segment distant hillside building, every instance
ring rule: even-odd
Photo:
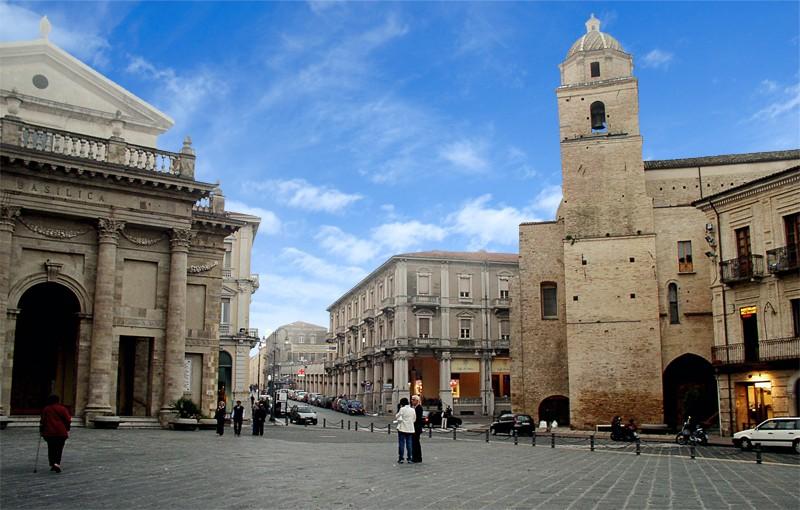
[[[638,109],[638,81],[633,75],[633,60],[613,37],[600,31],[600,22],[592,16],[586,24],[587,32],[574,43],[560,67],[562,81],[557,91],[564,196],[555,221],[520,225],[519,279],[513,298],[512,368],[514,409],[582,429],[609,422],[613,415],[633,417],[640,423],[679,424],[687,414],[718,424],[725,435],[752,423],[752,418],[727,413],[725,399],[737,399],[733,407],[745,409],[747,388],[718,392],[717,381],[725,378],[717,356],[719,345],[743,342],[730,329],[739,312],[720,305],[711,295],[723,295],[733,282],[718,279],[722,257],[733,257],[733,234],[713,222],[709,211],[715,201],[707,197],[728,192],[740,197],[746,183],[782,172],[800,163],[800,150],[643,162]],[[769,300],[782,326],[773,325],[758,342],[767,342],[775,335],[782,335],[781,363],[798,364],[800,339],[787,325],[799,292],[797,271],[775,276],[781,290],[755,299],[756,287],[744,285],[761,311]],[[770,221],[756,225],[755,208],[748,199],[734,222],[737,229],[753,222],[754,240],[746,249],[761,250],[786,242],[796,248],[797,238],[783,233],[782,224],[800,211],[797,193],[788,192],[769,216]],[[797,390],[784,372],[769,383],[773,392],[789,397]],[[777,416],[797,413],[796,396],[773,401],[772,413]],[[752,366],[760,382],[771,378],[771,359]],[[720,234],[725,237],[726,251],[719,253]],[[723,331],[726,320],[730,331],[727,337],[714,333]],[[723,402],[722,417],[718,417],[718,399]],[[761,241],[769,231],[769,246]]]

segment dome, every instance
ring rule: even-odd
[[[619,43],[614,37],[600,31],[600,21],[592,14],[590,18],[586,23],[587,32],[572,45],[568,52],[567,57],[568,58],[577,53],[583,51],[589,51],[607,49],[613,49],[619,51],[624,51]]]

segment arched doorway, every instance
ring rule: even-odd
[[[218,401],[224,400],[226,403],[226,408],[231,411],[232,408],[231,402],[232,382],[232,359],[229,353],[225,351],[220,351],[219,356],[218,383]]]
[[[11,394],[11,415],[39,414],[48,395],[54,393],[60,396],[63,404],[74,414],[76,386],[76,363],[80,305],[76,296],[67,288],[56,283],[48,282],[35,285],[24,293],[18,304],[20,311],[17,321],[14,348]]]
[[[664,422],[672,428],[679,428],[687,416],[691,415],[699,422],[709,422],[716,423],[718,412],[717,390],[713,367],[707,360],[694,354],[684,354],[671,362],[666,368],[663,378],[664,410]]]
[[[554,419],[560,426],[568,426],[570,422],[569,403],[569,399],[565,396],[557,395],[548,397],[541,402],[538,411],[538,421],[545,420],[549,425]]]

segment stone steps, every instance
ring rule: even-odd
[[[161,425],[156,417],[120,416],[119,429],[160,429]],[[40,416],[13,416],[9,418],[7,427],[39,427]],[[81,428],[85,427],[83,420],[79,418],[73,418],[71,428]]]

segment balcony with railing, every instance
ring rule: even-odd
[[[375,309],[370,307],[370,308],[365,309],[362,314],[362,316],[363,320],[369,323],[373,322],[375,318]]]
[[[357,318],[352,318],[347,320],[347,324],[349,329],[353,330],[357,330],[359,322]]]
[[[409,344],[414,347],[421,348],[430,348],[437,347],[441,346],[441,341],[439,338],[425,337],[413,337],[409,339]]]
[[[381,300],[381,308],[384,313],[393,312],[395,308],[395,297],[387,297]]]
[[[344,336],[346,332],[346,327],[344,326],[337,326],[335,329],[335,333],[337,337],[344,337]]]
[[[420,309],[424,308],[431,309],[438,309],[440,305],[440,296],[424,295],[413,295],[410,299],[413,309]]]
[[[123,139],[114,137],[106,139],[52,128],[29,124],[18,119],[5,118],[0,121],[3,145],[15,146],[25,150],[56,156],[117,165],[121,168],[185,178],[194,179],[195,156],[188,136],[180,153],[176,153],[127,143]]]
[[[792,273],[796,274],[800,273],[800,247],[797,245],[790,245],[766,251],[767,259],[767,268],[769,273],[778,275],[783,274]]]
[[[496,298],[491,300],[491,306],[495,313],[505,312],[509,311],[511,303],[510,298],[506,297],[502,297],[500,298]]]
[[[231,278],[232,276],[232,269],[228,268],[223,268],[222,270],[222,274],[223,278]]]
[[[756,342],[741,343],[717,346],[712,347],[712,363],[720,365],[728,365],[785,360],[800,360],[800,337],[787,338],[773,339]]]
[[[721,262],[722,276],[722,282],[729,285],[746,282],[764,277],[764,265],[763,256],[752,254],[751,255],[743,256]]]

